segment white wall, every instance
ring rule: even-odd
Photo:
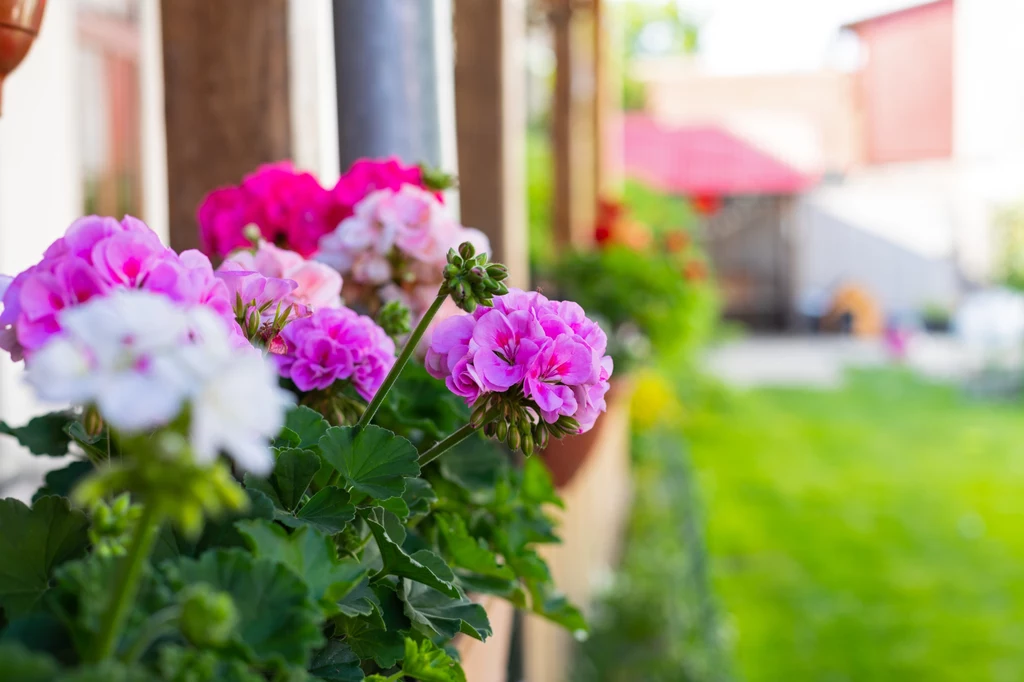
[[[0,122],[0,272],[14,274],[37,262],[43,251],[82,212],[82,178],[79,171],[75,74],[75,4],[65,0],[49,3],[39,37],[25,61],[4,85],[4,106]],[[18,425],[42,408],[30,398],[22,383],[19,369],[4,354],[0,359],[0,417]],[[30,476],[42,466],[53,465],[53,460],[27,457],[10,438],[0,436],[0,482],[16,473]],[[10,491],[22,495],[31,494],[33,481]]]

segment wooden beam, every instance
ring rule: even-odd
[[[528,273],[525,181],[525,77],[522,71],[522,50],[525,37],[526,11],[524,0],[454,0],[456,118],[462,223],[482,230],[491,240],[495,260],[508,264],[514,286],[526,286]]]
[[[289,158],[291,150],[288,75],[288,0],[163,0],[162,18],[169,195],[170,244],[176,249],[196,248],[199,242],[195,219],[196,207],[206,192],[220,185],[235,183],[258,164]]]

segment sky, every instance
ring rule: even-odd
[[[680,6],[700,23],[701,61],[709,72],[723,74],[748,74],[815,70],[823,67],[854,68],[859,58],[855,40],[840,35],[842,24],[858,19],[923,3],[924,0],[678,0]],[[664,0],[638,0],[657,3]]]

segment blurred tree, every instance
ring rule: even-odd
[[[647,1],[628,0],[614,6],[617,14],[616,20],[622,31],[623,60],[626,67],[623,71],[622,88],[623,108],[627,110],[642,110],[645,105],[645,90],[643,84],[630,75],[629,62],[637,56],[652,55],[663,55],[693,54],[698,48],[699,29],[696,21],[682,10],[676,0],[665,0],[655,3]]]

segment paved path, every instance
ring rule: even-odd
[[[840,386],[847,368],[881,366],[893,363],[880,340],[833,336],[780,336],[766,337],[754,336],[715,347],[708,352],[705,364],[706,369],[731,385],[742,387],[792,385],[832,388]],[[920,335],[911,342],[906,363],[923,374],[938,379],[954,379],[965,375],[967,364],[966,354],[952,338],[942,336]]]

